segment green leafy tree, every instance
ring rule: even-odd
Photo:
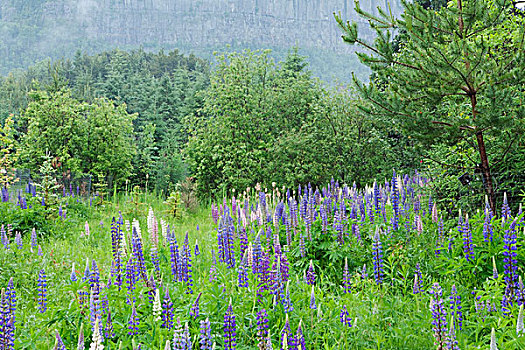
[[[366,85],[356,80],[358,90],[368,103],[361,108],[369,115],[393,121],[409,134],[429,143],[442,142],[451,144],[465,139],[476,151],[479,161],[474,161],[473,167],[482,174],[484,186],[492,210],[496,212],[496,201],[491,170],[491,162],[502,157],[521,132],[523,118],[525,111],[523,105],[523,85],[525,81],[524,26],[523,19],[512,15],[512,2],[507,0],[486,1],[459,0],[450,2],[438,11],[424,8],[417,3],[403,2],[405,11],[399,20],[381,11],[377,16],[364,12],[356,1],[356,12],[366,19],[377,35],[373,44],[359,36],[357,24],[345,22],[336,14],[336,19],[343,32],[343,41],[365,48],[370,53],[358,53],[361,62],[370,67],[380,80],[387,83],[380,89],[373,83]],[[407,41],[396,54],[393,45],[393,32],[399,30],[406,32]],[[507,146],[501,149],[494,145],[503,138],[508,139]]]
[[[14,165],[16,162],[18,155],[16,151],[16,142],[14,138],[13,120],[10,115],[5,121],[3,127],[0,123],[0,188],[8,188],[12,184],[15,179],[14,172],[15,170]]]
[[[127,113],[124,105],[116,106],[111,102],[105,99],[97,99],[91,104],[79,101],[71,97],[71,92],[65,88],[55,92],[35,91],[31,93],[32,100],[23,114],[28,126],[27,134],[23,135],[20,150],[20,164],[36,171],[44,154],[47,150],[58,158],[57,167],[59,171],[65,172],[69,170],[77,173],[90,174],[120,183],[130,176],[132,170],[131,161],[135,152],[135,147],[133,141],[133,127],[132,122],[135,116]]]

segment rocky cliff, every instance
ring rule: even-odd
[[[235,47],[286,49],[296,45],[304,49],[343,54],[351,51],[350,47],[342,42],[339,31],[333,17],[333,12],[340,12],[345,19],[356,19],[353,0],[3,0],[0,4],[0,48],[2,69],[26,65],[27,61],[62,55],[71,55],[76,49],[93,50],[118,46],[123,48],[142,46],[147,49],[180,47],[186,49],[201,51],[207,49],[220,50],[228,45]],[[366,9],[374,9],[378,6],[385,8],[386,0],[364,0],[361,4]],[[397,0],[389,5],[394,14],[401,12],[401,3]]]

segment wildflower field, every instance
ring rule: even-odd
[[[119,194],[109,201],[80,198],[71,191],[59,197],[55,206],[45,205],[40,192],[29,189],[14,199],[3,193],[2,213],[4,218],[23,217],[23,211],[52,220],[52,230],[27,229],[23,220],[4,224],[1,229],[0,270],[0,349],[6,349],[415,349],[525,349],[523,322],[525,294],[523,280],[525,225],[521,208],[513,212],[505,201],[500,213],[493,213],[488,206],[471,213],[445,214],[433,201],[427,190],[430,180],[417,174],[398,176],[394,173],[390,181],[376,182],[363,189],[332,182],[321,188],[306,186],[293,189],[249,189],[206,205],[177,219],[170,215],[166,204],[152,194],[141,193],[139,201],[130,194]]]

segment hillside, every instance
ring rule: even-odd
[[[178,48],[210,59],[212,51],[247,48],[271,48],[279,59],[294,45],[300,46],[302,54],[309,56],[314,74],[331,81],[335,76],[347,81],[352,71],[360,71],[363,76],[367,70],[358,63],[349,46],[345,45],[340,38],[340,32],[333,18],[333,12],[341,12],[344,18],[355,18],[352,0],[198,0],[34,0],[7,0],[0,3],[0,69],[0,74],[5,74],[14,69],[27,67],[36,61],[50,58],[71,57],[77,49],[91,53],[116,47],[124,49],[142,47],[147,50],[169,49]],[[385,7],[385,1],[368,1],[362,3],[365,8]],[[400,1],[395,1],[391,6],[393,13],[399,13],[401,9]]]

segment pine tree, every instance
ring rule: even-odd
[[[479,163],[474,166],[482,174],[484,186],[492,211],[496,212],[495,193],[489,159],[498,160],[504,157],[520,133],[520,124],[525,114],[523,103],[525,76],[524,31],[525,25],[523,17],[513,15],[513,3],[509,0],[482,1],[470,0],[449,1],[447,5],[438,11],[423,7],[418,3],[410,3],[403,0],[405,11],[399,20],[381,10],[377,16],[363,11],[357,0],[355,10],[378,34],[372,44],[359,36],[357,23],[344,22],[340,16],[335,15],[336,20],[343,32],[343,41],[365,49],[369,53],[357,53],[361,62],[370,67],[382,83],[379,88],[374,82],[366,85],[354,78],[359,92],[367,103],[360,107],[368,115],[392,120],[410,135],[429,142],[443,141],[456,142],[462,139],[470,143],[479,157]],[[406,32],[406,40],[398,52],[395,48],[393,37],[396,32]],[[491,140],[508,138],[508,145],[504,150],[491,148]]]

